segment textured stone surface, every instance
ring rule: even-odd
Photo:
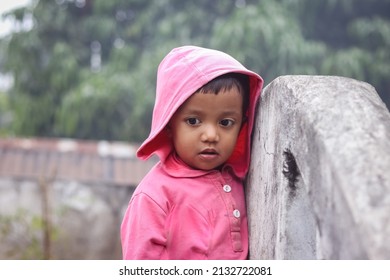
[[[247,197],[249,217],[250,243],[250,259],[390,259],[390,114],[373,87],[366,83],[347,78],[323,76],[284,76],[276,79],[263,90],[253,137],[253,151],[250,172],[247,183]]]
[[[49,208],[51,242],[50,259],[121,259],[122,255],[119,237],[120,224],[133,190],[132,188],[101,184],[85,184],[74,181],[58,181],[47,182],[47,201]],[[1,178],[0,186],[0,259],[39,259],[44,257],[43,241],[44,227],[41,221],[44,216],[41,209],[43,201],[40,185],[42,181],[6,179]]]

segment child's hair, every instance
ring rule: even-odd
[[[243,97],[243,116],[245,116],[249,103],[249,77],[246,75],[238,73],[229,73],[222,75],[215,78],[206,84],[196,91],[196,93],[211,93],[218,94],[222,90],[231,90],[235,85]]]

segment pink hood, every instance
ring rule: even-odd
[[[165,128],[171,118],[178,108],[197,90],[211,80],[221,75],[231,72],[241,73],[249,76],[250,80],[250,100],[247,115],[248,119],[246,124],[242,128],[235,149],[227,164],[231,166],[237,177],[243,178],[248,171],[250,159],[250,146],[251,134],[253,126],[256,103],[259,97],[263,84],[263,79],[257,74],[248,70],[236,60],[223,52],[194,46],[183,46],[172,50],[162,61],[159,66],[157,76],[157,88],[150,135],[141,146],[137,152],[137,156],[142,159],[147,159],[154,154],[158,155],[161,161],[164,162],[173,149],[172,143],[166,132]]]

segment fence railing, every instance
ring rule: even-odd
[[[252,161],[246,187],[249,219],[250,245],[250,259],[390,259],[390,113],[372,86],[366,83],[347,78],[324,76],[284,76],[276,79],[264,89],[258,111],[253,137]]]

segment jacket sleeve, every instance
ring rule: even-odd
[[[125,214],[121,227],[121,238],[123,259],[136,260],[156,260],[161,258],[166,245],[165,227],[166,215],[165,211],[150,197],[143,193],[139,193],[132,198]]]

